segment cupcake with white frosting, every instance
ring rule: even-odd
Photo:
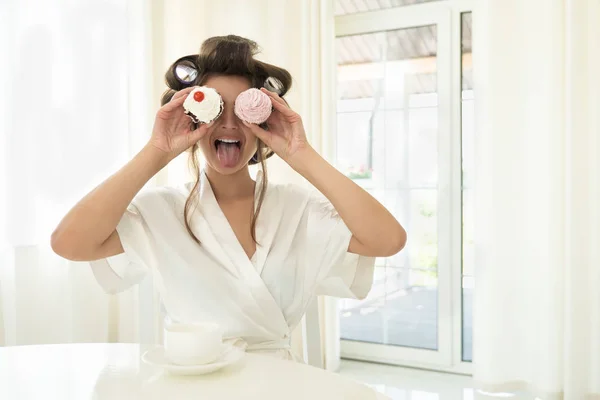
[[[223,102],[221,97],[215,89],[209,87],[204,86],[196,88],[189,93],[183,104],[186,114],[196,123],[208,124],[217,119],[223,111]]]

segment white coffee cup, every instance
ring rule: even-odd
[[[223,348],[222,338],[223,334],[222,330],[219,325],[209,322],[201,323],[171,323],[166,325],[164,329],[164,342],[165,356],[169,362],[179,365],[201,365],[210,363],[216,360],[222,352]]]

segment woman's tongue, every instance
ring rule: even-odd
[[[227,168],[231,168],[237,165],[240,157],[240,149],[236,143],[227,143],[221,142],[217,144],[217,158],[220,162],[222,167]]]

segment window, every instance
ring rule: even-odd
[[[343,338],[437,350],[437,216],[438,126],[436,57],[437,49],[437,25],[428,25],[411,28],[337,38],[338,71],[337,140],[338,167],[382,202],[408,228],[410,238],[406,249],[396,256],[378,260],[374,287],[367,299],[359,302],[347,300],[342,303],[342,334]]]
[[[339,169],[383,203],[407,228],[409,238],[406,248],[396,256],[377,259],[373,289],[365,300],[340,300],[340,329],[342,341],[342,356],[361,359],[465,372],[471,359],[473,241],[471,192],[473,167],[473,99],[471,53],[471,14],[469,1],[364,1],[336,0],[336,23],[337,109],[336,162]]]

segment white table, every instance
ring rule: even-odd
[[[94,400],[142,399],[146,400],[171,399],[183,400],[188,399],[259,399],[263,400],[276,399],[345,399],[385,399],[386,397],[363,385],[341,376],[306,365],[255,354],[246,354],[240,362],[212,374],[188,377],[170,375],[141,361],[141,356],[148,347],[132,344],[66,344],[56,345],[23,346],[0,348],[0,399],[21,400],[41,399],[50,400]]]

